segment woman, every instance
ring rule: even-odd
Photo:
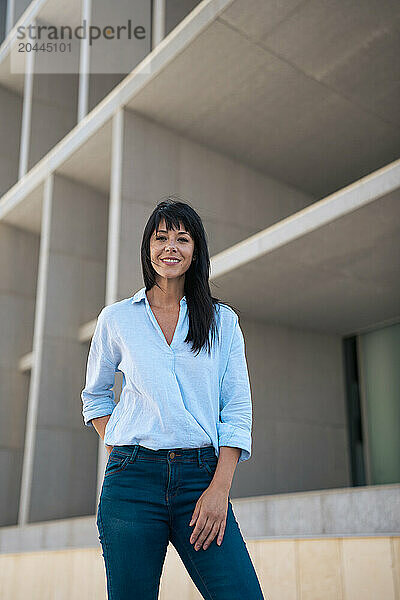
[[[258,600],[263,598],[261,587],[232,509],[229,493],[237,462],[247,460],[251,454],[252,407],[243,336],[234,310],[211,296],[209,282],[210,263],[205,231],[200,217],[189,204],[169,198],[156,206],[145,227],[141,247],[141,259],[145,286],[133,296],[104,307],[99,314],[88,357],[85,387],[82,392],[84,423],[96,429],[110,453],[106,467],[97,514],[97,523],[105,564],[109,600],[152,600],[158,597],[160,579],[169,540],[174,545],[192,579],[203,597],[209,600]],[[119,403],[115,404],[113,388],[115,371],[123,373],[123,383]]]

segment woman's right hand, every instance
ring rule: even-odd
[[[99,417],[95,418],[91,420],[92,423],[94,428],[95,428],[102,440],[104,440],[106,426],[111,416],[112,415],[105,415],[107,416]],[[106,445],[106,448],[109,453],[110,454],[114,446],[110,446]]]

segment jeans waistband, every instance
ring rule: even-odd
[[[213,445],[211,445],[195,448],[174,448],[154,450],[145,447],[141,445],[119,445],[113,447],[113,452],[131,457],[132,458],[142,457],[157,461],[161,461],[174,460],[172,461],[183,460],[192,461],[204,459],[216,458],[216,454]]]

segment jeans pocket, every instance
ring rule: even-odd
[[[115,453],[111,453],[108,460],[103,477],[107,477],[124,470],[127,466],[129,462],[129,456]]]
[[[202,459],[202,464],[208,473],[213,476],[215,472],[217,466],[218,460],[217,458],[213,458],[211,459]]]

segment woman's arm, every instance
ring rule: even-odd
[[[251,455],[252,435],[252,406],[251,391],[245,349],[244,337],[236,315],[234,328],[229,355],[225,372],[222,379],[220,390],[220,413],[217,425],[219,447],[232,447],[240,449],[238,462],[248,460]]]
[[[229,495],[230,490],[233,478],[238,461],[241,452],[240,448],[221,446],[219,450],[219,457],[216,469],[210,485],[212,485]]]
[[[111,416],[112,415],[105,415],[107,416],[99,417],[95,418],[91,420],[94,427],[101,438],[103,440],[104,440],[105,430],[107,423]],[[105,445],[106,448],[109,454],[110,454],[113,448],[113,446],[111,446]]]
[[[95,420],[97,424],[96,430],[104,440],[105,427],[111,414],[116,407],[115,396],[113,389],[115,381],[115,372],[120,361],[119,350],[115,345],[113,336],[108,326],[109,311],[107,307],[102,309],[98,317],[94,333],[91,342],[87,362],[85,387],[81,392],[83,418],[85,425],[93,428]]]

